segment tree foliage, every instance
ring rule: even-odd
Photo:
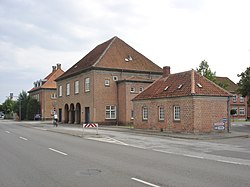
[[[243,72],[240,74],[238,74],[238,77],[240,77],[240,80],[238,84],[238,92],[244,97],[248,96],[248,104],[250,107],[250,67],[248,67],[245,72]]]
[[[27,95],[28,94],[24,91],[22,91],[19,95],[14,110],[18,115],[20,120],[32,120],[34,119],[34,115],[40,112],[40,106],[39,102],[35,99]]]
[[[228,84],[217,81],[216,76],[216,72],[213,72],[210,68],[207,61],[205,60],[204,60],[200,63],[199,68],[196,68],[196,71],[200,74],[216,84],[225,89],[227,88]]]
[[[13,111],[15,103],[16,102],[12,100],[8,98],[9,99],[6,99],[4,103],[2,105],[2,110],[3,110],[5,114],[11,114]]]
[[[212,72],[209,66],[207,61],[204,60],[200,63],[199,68],[196,68],[196,71],[201,74],[201,75],[214,82],[216,82],[216,72]]]

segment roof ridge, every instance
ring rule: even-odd
[[[117,38],[117,36],[113,37],[113,38],[110,43],[100,56],[97,60],[92,66],[93,67],[94,67],[99,63],[102,58],[106,53],[108,50],[109,48],[110,50],[110,47],[114,42]]]

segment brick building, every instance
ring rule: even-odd
[[[216,80],[221,83],[225,85],[226,85],[226,87],[225,89],[231,93],[232,95],[233,93],[233,97],[230,98],[230,110],[234,109],[235,111],[236,109],[236,113],[233,117],[233,118],[238,119],[246,119],[250,117],[250,107],[248,107],[247,103],[248,97],[242,97],[242,95],[238,93],[237,94],[238,86],[237,84],[236,84],[231,80],[227,77],[216,77]]]
[[[131,99],[133,99],[138,93],[142,92],[145,88],[162,75],[162,69],[116,36],[109,40],[97,46],[56,80],[58,92],[58,103],[57,108],[60,122],[69,123],[74,123],[78,124],[84,122],[96,122],[102,124],[130,124],[133,120],[133,108]]]
[[[61,64],[57,64],[56,66],[52,66],[52,71],[49,75],[44,78],[34,82],[34,86],[29,92],[28,90],[29,95],[38,100],[40,104],[41,108],[40,112],[43,120],[50,119],[52,118],[52,114],[55,107],[56,109],[57,101],[57,89],[55,79],[62,75],[64,72],[61,68]]]
[[[223,125],[226,130],[229,124],[221,122],[230,121],[228,113],[229,113],[229,101],[230,93],[226,91],[193,70],[174,74],[170,74],[170,67],[164,67],[164,75],[140,94],[133,99],[134,113],[134,127],[136,128],[151,129],[175,132],[201,133],[205,133],[213,131],[215,125]]]

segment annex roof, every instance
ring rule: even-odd
[[[225,89],[231,93],[236,93],[238,88],[237,84],[236,84],[231,80],[227,77],[216,77],[216,79],[218,82],[223,84],[227,86],[226,87]]]
[[[134,49],[119,38],[115,36],[109,40],[97,46],[85,56],[70,68],[61,76],[60,76],[58,80],[63,79],[82,72],[90,68],[96,68],[113,69],[127,71],[125,70],[132,71],[155,72],[161,74],[163,69],[161,68],[146,57]]]
[[[201,96],[230,96],[231,94],[225,90],[209,80],[204,77],[192,69],[191,71],[188,71],[174,74],[170,74],[170,75],[166,77],[162,77],[157,80],[150,86],[141,93],[134,98],[133,100],[140,100],[156,98],[161,98],[178,97],[194,95]]]

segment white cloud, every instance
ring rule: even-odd
[[[51,70],[51,66],[61,62],[64,71],[68,69],[97,45],[116,35],[160,66],[170,65],[173,73],[198,67],[199,63],[205,59],[209,64],[212,70],[217,72],[218,76],[226,76],[237,82],[237,74],[243,72],[250,63],[250,39],[249,12],[250,4],[249,0],[158,0],[154,1],[136,0],[119,1],[115,0],[59,0],[46,0],[42,1],[32,0],[27,1],[13,0],[1,0],[0,9],[0,79],[8,78],[1,89],[0,102],[4,100],[6,95],[11,90],[19,91],[29,89],[33,82],[47,75]]]

